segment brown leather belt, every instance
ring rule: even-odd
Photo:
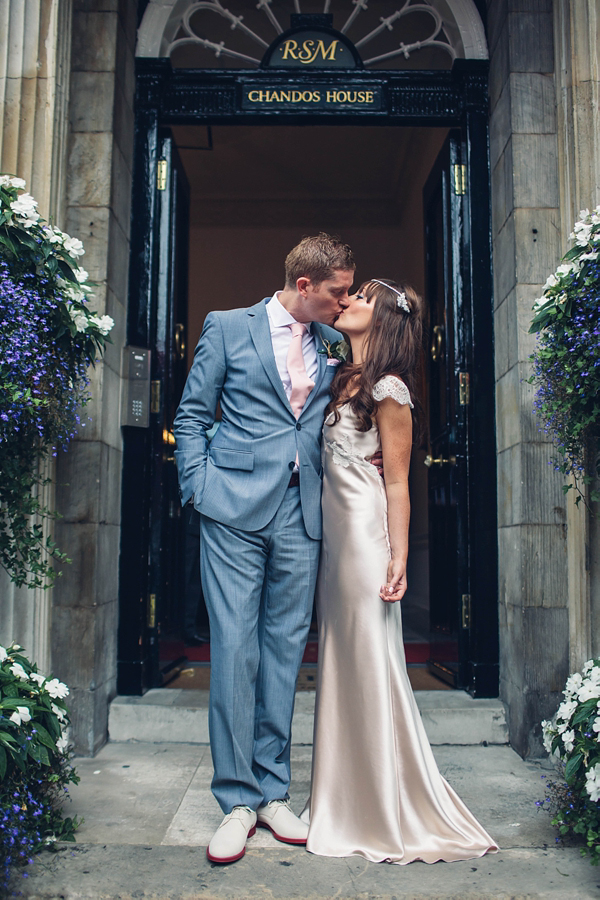
[[[299,486],[299,471],[298,473],[297,471],[292,473],[288,486],[289,487],[294,487]]]

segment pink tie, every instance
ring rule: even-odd
[[[287,367],[292,387],[290,402],[294,415],[298,420],[307,398],[314,386],[314,382],[309,377],[306,370],[302,347],[302,341],[306,326],[298,321],[290,325],[292,337],[287,356]]]

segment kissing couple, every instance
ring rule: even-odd
[[[176,456],[183,504],[193,503],[201,518],[201,574],[211,633],[210,738],[214,770],[212,790],[225,815],[207,849],[208,860],[226,865],[240,859],[257,826],[268,828],[279,842],[305,845],[314,854],[336,857],[358,855],[375,862],[448,861],[478,857],[498,848],[438,771],[408,679],[403,646],[400,601],[405,592],[410,508],[408,484],[415,377],[421,351],[423,302],[409,285],[373,278],[349,297],[356,266],[349,246],[323,233],[303,239],[285,258],[285,288],[251,307],[208,313],[175,420]],[[300,819],[289,803],[291,730],[296,681],[310,625],[316,587],[319,628],[319,662],[310,800]],[[220,406],[221,425],[210,442],[207,436]],[[348,361],[341,352],[342,332],[351,347]]]

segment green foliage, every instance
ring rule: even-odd
[[[557,827],[561,839],[569,838],[583,844],[582,853],[589,856],[593,866],[600,862],[600,658],[587,661],[581,673],[575,673],[569,677],[563,694],[564,698],[552,721],[543,721],[542,726],[545,749],[557,760],[559,779],[547,781],[545,799],[537,804],[550,813],[552,824]]]
[[[6,649],[0,646],[0,889],[6,889],[16,869],[32,861],[34,854],[44,847],[53,845],[57,841],[73,841],[80,820],[63,816],[63,805],[69,784],[77,784],[79,779],[70,761],[72,754],[68,747],[69,714],[64,699],[69,693],[68,688],[58,680],[40,674],[18,645],[14,644]]]
[[[45,536],[44,521],[57,515],[39,500],[45,481],[39,474],[39,461],[67,444],[78,428],[80,410],[89,399],[87,370],[104,347],[113,324],[109,316],[99,317],[87,307],[91,289],[87,274],[76,262],[85,251],[80,241],[44,222],[37,213],[35,200],[21,191],[26,183],[9,175],[0,175],[0,384],[0,564],[18,586],[45,587],[54,581],[55,563],[67,560],[51,539]]]

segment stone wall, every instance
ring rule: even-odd
[[[92,372],[92,402],[86,407],[83,427],[66,454],[59,457],[57,469],[57,506],[63,517],[56,528],[56,542],[73,560],[55,587],[52,615],[53,672],[70,685],[74,740],[78,754],[92,754],[106,741],[108,704],[116,692],[116,658],[121,461],[122,447],[120,424],[121,354],[125,339],[133,131],[134,51],[136,16],[136,0],[75,0],[73,7],[73,29],[67,169],[66,230],[83,241],[87,251],[81,262],[97,285],[94,303],[100,313],[111,315],[116,322],[106,354]]]
[[[548,464],[552,452],[532,412],[532,387],[525,382],[531,372],[528,360],[536,341],[528,334],[532,305],[561,255],[552,0],[495,0],[488,4],[488,33],[490,48],[490,117],[497,407],[500,661],[501,696],[508,706],[511,744],[523,755],[540,753],[540,721],[554,712],[568,672],[569,648],[567,514],[561,479]]]
[[[39,203],[39,212],[45,218],[50,218],[61,228],[65,228],[65,173],[69,75],[71,44],[71,0],[7,0],[0,5],[0,172],[14,174],[26,180],[28,190]],[[52,591],[16,589],[4,571],[0,569],[0,644],[15,640],[22,644],[41,671],[49,672],[52,664],[50,638]],[[51,508],[54,504],[54,491],[51,485],[42,488],[42,502]],[[43,475],[53,477],[54,467],[51,460],[44,464]],[[43,524],[45,534],[49,534],[49,522]]]

